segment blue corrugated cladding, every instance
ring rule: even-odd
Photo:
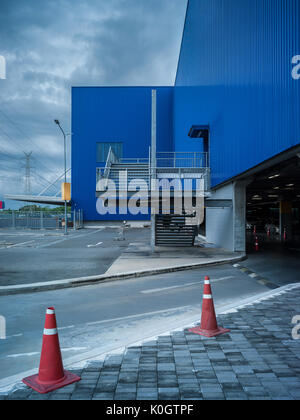
[[[84,220],[116,220],[147,219],[147,216],[116,215],[100,216],[96,210],[96,168],[104,166],[104,162],[97,162],[97,142],[123,142],[123,158],[147,158],[149,154],[149,147],[151,143],[151,87],[112,87],[108,88],[96,87],[73,87],[72,93],[72,199],[77,208],[84,209]],[[173,87],[156,87],[158,103],[157,110],[157,135],[158,151],[169,151],[173,149]]]
[[[300,0],[190,0],[188,7],[174,93],[174,146],[176,150],[189,150],[190,144],[187,134],[192,124],[209,124],[211,129],[210,149],[211,153],[212,185],[215,186],[253,167],[279,153],[300,143],[300,81],[292,78],[292,57],[300,54]]]

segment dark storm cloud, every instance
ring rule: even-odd
[[[173,85],[175,75],[185,14],[186,0],[29,0],[1,0],[0,5],[0,54],[6,58],[7,80],[0,80],[0,108],[6,115],[0,114],[0,200],[3,193],[11,192],[12,187],[16,192],[23,192],[23,182],[15,181],[13,187],[3,180],[12,174],[3,168],[16,168],[15,179],[22,179],[24,171],[19,164],[23,151],[34,151],[36,177],[40,174],[45,178],[50,179],[63,170],[62,150],[62,140],[52,119],[59,118],[68,132],[70,121],[70,86],[75,85]]]

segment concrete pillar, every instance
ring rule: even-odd
[[[284,241],[284,232],[286,232],[286,240],[289,241],[292,239],[293,233],[293,227],[292,220],[293,222],[292,213],[292,202],[286,201],[281,201],[280,204],[280,235],[281,241]]]
[[[206,237],[208,242],[229,250],[233,250],[233,207],[214,207],[212,208],[206,208]],[[212,192],[211,198],[215,200],[232,200],[232,183]]]
[[[233,212],[234,248],[234,252],[246,252],[246,189],[247,183],[243,182],[236,182],[233,186]]]
[[[74,207],[73,212],[73,229],[75,232],[76,228],[76,211]]]

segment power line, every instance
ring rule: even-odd
[[[0,155],[2,155],[8,157],[10,159],[18,160],[21,158],[18,158],[9,154],[6,152],[5,153],[1,147],[0,149]]]
[[[40,147],[34,142],[29,137],[23,130],[21,130],[19,126],[6,114],[0,109],[0,113],[15,127],[16,127],[19,132],[20,133],[29,140],[29,142],[33,147],[41,152],[41,154],[44,154],[44,150],[40,149]],[[48,171],[56,174],[55,171],[51,170],[51,169],[41,162],[39,162],[39,165],[43,166]],[[13,141],[10,136],[2,129],[0,130],[6,134],[5,135]]]

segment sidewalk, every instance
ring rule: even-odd
[[[300,400],[300,340],[292,340],[292,318],[300,313],[300,284],[269,293],[266,297],[251,304],[218,316],[219,325],[231,329],[230,333],[209,339],[192,334],[188,330],[178,331],[129,348],[118,354],[107,355],[104,360],[91,361],[83,367],[72,369],[83,378],[79,383],[61,389],[50,394],[41,395],[20,384],[20,388],[6,395],[0,395],[0,399],[31,399],[112,400],[198,400],[233,399]]]
[[[108,275],[116,275],[121,274],[125,275],[137,273],[135,276],[144,274],[148,275],[179,270],[198,268],[210,265],[238,262],[244,258],[244,254],[231,252],[199,240],[196,242],[194,247],[155,247],[155,252],[152,254],[151,246],[145,242],[140,242],[130,243],[127,249],[114,262],[105,274]]]

